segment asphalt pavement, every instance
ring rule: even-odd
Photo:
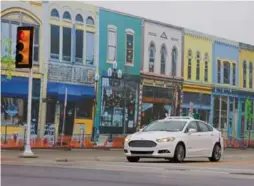
[[[2,165],[2,186],[32,186],[36,185],[43,186],[68,186],[72,185],[79,186],[195,186],[199,185],[206,186],[252,186],[254,181],[254,176],[231,174],[233,170],[221,172],[217,170],[211,171],[197,170],[184,167],[177,169],[175,165],[167,164],[163,164],[158,167],[153,163],[148,166],[141,163],[136,164],[132,163],[128,164],[121,164],[111,167],[114,170],[109,170],[107,167],[113,166],[109,163],[104,163],[104,169],[102,165],[100,169],[96,169],[97,165],[92,164],[83,168],[61,167],[28,166],[6,165]]]
[[[31,186],[35,185],[46,186],[65,186],[69,185],[82,186],[142,186],[160,186],[164,185],[171,186],[195,186],[199,185],[206,186],[252,186],[254,182],[254,149],[244,150],[227,149],[221,162],[215,163],[209,162],[207,158],[203,159],[188,159],[183,163],[180,164],[168,162],[167,160],[141,159],[140,163],[130,163],[126,161],[122,150],[74,150],[70,151],[56,150],[33,150],[39,158],[18,158],[22,151],[8,150],[1,151],[2,175],[2,182],[3,186]]]

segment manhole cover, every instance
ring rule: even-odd
[[[55,161],[60,162],[68,162],[68,159],[58,159]]]
[[[173,168],[175,169],[171,168],[173,169],[167,169],[165,170],[176,171],[189,171],[189,169],[178,169],[180,168],[177,169]]]
[[[254,173],[231,173],[229,174],[239,175],[243,175],[254,176]]]

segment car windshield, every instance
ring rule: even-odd
[[[143,129],[144,132],[151,131],[166,131],[175,132],[182,131],[185,126],[187,122],[186,121],[178,120],[166,120],[164,121],[155,121],[153,122]]]

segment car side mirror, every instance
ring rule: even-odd
[[[187,131],[191,134],[197,132],[196,129],[192,128],[191,128]]]

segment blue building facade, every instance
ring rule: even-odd
[[[239,98],[240,93],[239,92],[239,48],[238,43],[235,43],[227,41],[214,41],[213,48],[213,90],[211,99],[211,103],[212,111],[210,121],[214,126],[222,131],[224,137],[230,139],[235,138],[239,138],[241,131],[241,102]]]
[[[97,96],[96,119],[94,129],[101,134],[125,134],[135,132],[137,125],[138,103],[138,96],[141,61],[141,19],[109,11],[104,9],[99,9],[99,57],[98,72],[100,76],[97,87]]]

